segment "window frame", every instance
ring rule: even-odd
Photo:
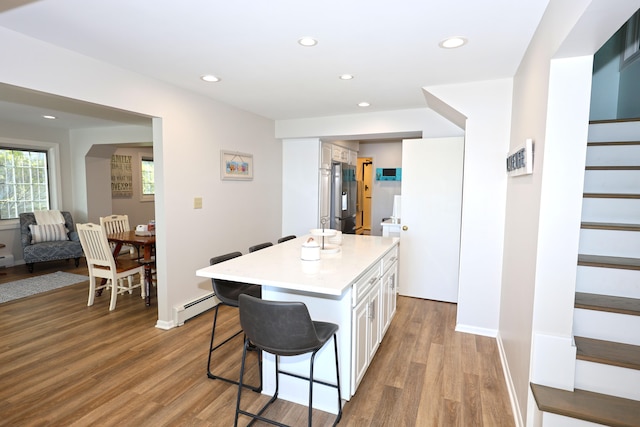
[[[58,143],[54,143],[42,141],[25,140],[0,137],[0,145],[4,148],[20,150],[27,150],[31,151],[35,150],[42,151],[46,151],[47,155],[48,167],[50,209],[60,209],[61,203],[61,183],[60,160],[60,151]],[[19,218],[14,219],[0,219],[0,230],[18,229],[20,225]]]
[[[148,154],[143,153],[139,153],[139,162],[140,178],[139,182],[140,186],[140,193],[139,202],[155,202],[155,193],[151,195],[144,194],[143,189],[144,188],[143,183],[143,174],[142,161],[154,161],[153,156]],[[155,161],[154,163],[154,179],[155,177]],[[155,178],[154,183],[155,185]]]

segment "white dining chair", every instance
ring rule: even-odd
[[[110,311],[115,309],[118,294],[131,292],[133,288],[140,287],[143,299],[145,297],[144,276],[144,267],[136,260],[124,258],[120,258],[117,264],[108,241],[104,227],[96,224],[89,223],[85,224],[77,224],[77,230],[86,259],[90,280],[88,306],[93,306],[96,290],[111,288]],[[123,278],[135,275],[139,273],[139,283],[131,287],[121,285]],[[96,279],[107,279],[103,285],[96,286]]]
[[[127,232],[131,230],[129,222],[128,215],[124,214],[125,215],[112,215],[104,217],[100,217],[100,225],[105,228],[106,235],[123,232]],[[133,279],[131,275],[127,278],[129,289],[129,293],[132,293],[133,289],[132,287]],[[122,247],[126,249],[125,254],[130,254],[133,248],[126,245]],[[115,244],[110,243],[112,250],[115,248]],[[119,254],[113,254],[119,257],[122,253],[122,249]],[[120,285],[122,286],[122,281],[125,279],[120,279],[121,281]]]

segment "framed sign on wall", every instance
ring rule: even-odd
[[[244,153],[221,150],[221,180],[252,180],[254,173],[253,155]]]
[[[526,139],[525,144],[514,151],[509,153],[506,160],[506,168],[509,176],[517,176],[531,174],[533,173],[533,139]]]

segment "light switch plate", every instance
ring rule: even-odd
[[[202,209],[202,199],[201,197],[198,197],[194,198],[194,209]]]

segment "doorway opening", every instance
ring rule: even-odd
[[[372,202],[373,159],[369,157],[357,158],[356,180],[357,184],[356,224],[356,234],[360,234],[371,235]]]

